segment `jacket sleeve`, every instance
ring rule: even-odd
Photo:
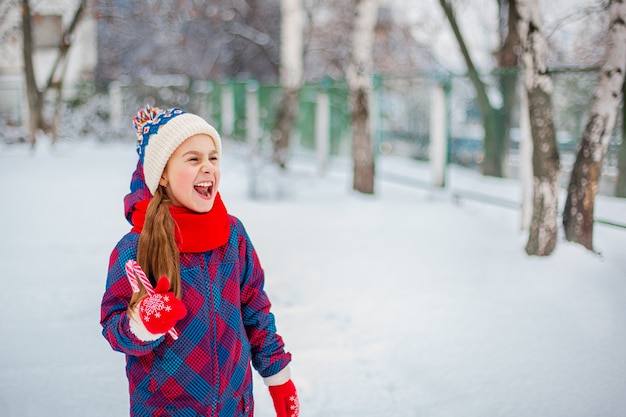
[[[277,334],[274,315],[270,311],[271,303],[264,289],[264,273],[255,250],[243,226],[239,222],[239,256],[244,265],[242,269],[241,294],[241,306],[243,320],[251,347],[252,359],[252,364],[262,377],[268,377],[276,374],[285,368],[291,361],[291,354],[285,351],[282,337]]]
[[[132,295],[132,291],[125,272],[125,265],[128,260],[136,258],[136,243],[138,238],[137,234],[130,233],[119,242],[111,254],[105,292],[103,296],[101,307],[101,324],[103,329],[102,333],[114,350],[133,356],[141,356],[150,352],[163,341],[164,336],[152,341],[146,342],[137,338],[130,329],[130,319],[127,313],[127,309]]]

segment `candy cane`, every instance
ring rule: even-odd
[[[141,282],[146,290],[148,296],[152,296],[155,292],[153,287],[142,268],[136,261],[131,259],[125,265],[126,274],[134,294],[140,291],[138,281],[142,281]],[[175,341],[178,337],[178,334],[174,328],[172,328],[168,332],[172,337]]]
[[[128,260],[125,266],[128,277],[134,292],[139,292],[138,280],[142,283],[146,290],[149,296],[154,295],[154,290],[149,280],[139,264],[134,260]]]
[[[140,291],[135,274],[133,266],[133,263],[137,263],[135,261],[131,260],[129,260],[125,265],[126,274],[132,289],[133,293],[136,293]]]

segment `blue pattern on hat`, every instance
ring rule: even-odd
[[[159,108],[146,105],[145,109],[141,109],[133,119],[133,124],[137,132],[137,148],[136,148],[142,166],[144,162],[145,150],[149,143],[150,137],[158,132],[159,128],[175,117],[186,113],[185,111],[179,108],[174,108],[163,110]]]

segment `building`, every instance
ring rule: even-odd
[[[26,102],[26,89],[24,77],[24,63],[22,33],[22,3],[16,0],[6,0],[0,6],[0,89],[0,118],[11,124],[23,124],[28,110]],[[80,3],[80,0],[42,0],[31,4],[32,25],[34,49],[33,62],[37,84],[40,89],[45,85],[59,53],[59,46],[64,30],[69,26]],[[89,7],[83,13],[74,34],[66,65],[64,69],[64,94],[70,97],[75,91],[75,87],[82,82],[92,82],[97,60],[96,24]]]

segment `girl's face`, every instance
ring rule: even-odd
[[[187,139],[177,148],[168,161],[161,178],[160,184],[166,187],[167,193],[174,206],[182,206],[199,213],[206,213],[212,209],[217,192],[220,178],[220,173],[218,153],[211,137],[205,134],[198,134]]]

